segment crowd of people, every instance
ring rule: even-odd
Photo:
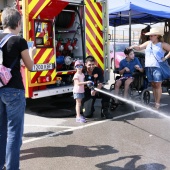
[[[170,45],[164,42],[163,41],[162,33],[156,28],[152,28],[149,32],[145,33],[146,36],[149,36],[149,40],[140,45],[133,45],[129,47],[124,50],[126,57],[125,59],[121,60],[119,68],[119,74],[123,76],[117,80],[116,80],[114,92],[115,95],[118,95],[120,86],[123,85],[124,87],[124,97],[127,98],[128,94],[129,85],[134,81],[134,77],[132,75],[135,70],[141,72],[145,70],[147,79],[150,83],[153,91],[154,101],[155,101],[154,108],[158,110],[160,107],[160,102],[162,91],[161,85],[163,81],[163,77],[159,62],[163,62],[170,58]],[[94,105],[95,101],[98,97],[102,99],[101,110],[101,116],[107,119],[111,119],[113,116],[109,113],[109,109],[110,97],[101,93],[96,92],[95,90],[91,91],[86,85],[85,87],[84,98],[82,98],[82,113],[80,110],[83,119],[92,117],[95,110]],[[93,56],[88,56],[85,61],[85,66],[83,71],[83,65],[81,68],[85,75],[84,81],[87,82],[91,81],[94,83],[94,87],[105,90],[103,86],[104,77],[101,69],[95,66],[95,60]],[[133,49],[138,51],[145,50],[145,64],[144,69],[142,66],[137,57],[135,57]],[[119,101],[115,100],[116,104]],[[165,55],[165,54],[166,52],[169,52]],[[89,83],[84,83],[87,84]]]
[[[134,50],[140,51],[145,49],[145,67],[146,75],[148,80],[151,84],[152,87],[155,104],[155,109],[159,109],[160,105],[160,101],[162,93],[162,87],[161,85],[163,81],[163,78],[162,71],[160,67],[159,62],[163,62],[170,58],[170,45],[164,42],[163,43],[163,38],[162,34],[159,30],[155,28],[151,28],[149,32],[145,33],[146,36],[149,36],[150,40],[145,42],[144,43],[140,45],[135,45],[128,48],[132,49],[136,49]],[[166,54],[165,56],[165,52],[169,52]]]

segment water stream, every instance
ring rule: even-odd
[[[99,89],[98,88],[94,88],[94,90],[107,95],[109,96],[117,99],[130,104],[133,105],[134,105],[141,108],[145,109],[151,112],[153,112],[160,115],[160,116],[170,119],[170,116],[167,116],[165,113],[161,112],[158,110],[153,109],[145,105],[140,104],[135,101],[129,100],[131,99],[126,99],[124,98],[110,93]]]

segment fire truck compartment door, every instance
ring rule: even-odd
[[[48,4],[47,2],[47,5],[42,8],[38,14],[37,11],[37,10],[39,4],[41,8],[43,5],[41,6],[40,4],[42,1],[42,5],[44,1],[45,0],[39,0],[39,3],[37,3],[37,9],[36,7],[32,9],[32,12],[31,10],[29,17],[30,15],[30,18],[31,20],[36,13],[36,16],[38,16],[42,19],[52,19],[60,13],[69,3],[70,2],[66,2],[58,0],[50,0]]]

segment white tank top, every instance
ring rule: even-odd
[[[163,43],[159,42],[156,44],[154,44],[150,41],[145,50],[145,67],[159,67],[158,61],[161,62],[162,62],[162,58],[164,57],[165,52],[162,48],[162,44]],[[156,56],[156,60],[155,58]]]

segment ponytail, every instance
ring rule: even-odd
[[[159,35],[158,38],[159,43],[160,42],[164,42],[164,39],[162,35]]]

